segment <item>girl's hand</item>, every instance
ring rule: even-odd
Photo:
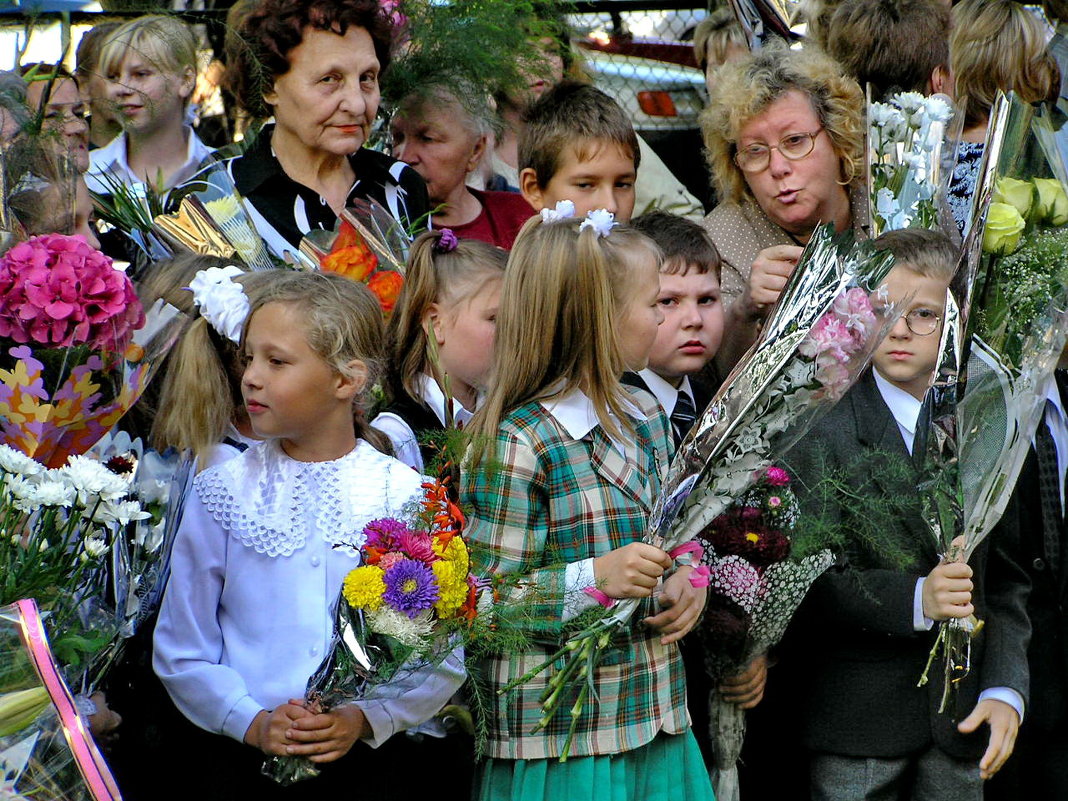
[[[263,710],[256,716],[246,732],[244,738],[245,743],[269,755],[283,756],[288,753],[287,748],[294,743],[287,736],[287,732],[296,721],[311,715],[300,703],[291,701],[272,710]]]
[[[661,549],[644,543],[634,542],[594,559],[594,574],[597,588],[610,598],[641,598],[650,596],[662,574],[673,565],[671,557]]]
[[[354,705],[343,705],[324,713],[312,714],[295,721],[285,736],[293,743],[286,748],[285,754],[308,757],[312,762],[323,763],[337,760],[349,751],[357,740],[369,732],[369,725],[362,711]]]
[[[688,579],[693,570],[692,566],[682,566],[664,582],[663,589],[657,600],[664,610],[658,614],[644,619],[643,623],[662,632],[665,636],[661,638],[661,644],[666,645],[678,641],[694,627],[703,609],[707,593],[707,588],[694,588]]]

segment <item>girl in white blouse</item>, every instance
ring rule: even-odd
[[[358,765],[371,751],[353,747],[360,739],[376,749],[394,734],[422,723],[437,714],[464,678],[456,656],[351,703],[321,714],[303,704],[304,686],[330,646],[334,604],[345,575],[356,565],[364,525],[372,519],[396,515],[420,492],[421,475],[373,447],[359,407],[378,371],[383,335],[379,305],[364,287],[339,276],[322,273],[279,272],[252,304],[241,341],[245,367],[240,389],[254,430],[264,441],[198,475],[175,541],[170,580],[155,634],[154,668],[182,713],[201,728],[246,745],[237,750],[221,741],[210,781],[200,782],[198,796],[216,798],[323,798],[344,787],[366,789],[370,771]],[[316,778],[285,789],[258,775],[263,755],[305,756],[327,768]],[[381,751],[373,760],[383,775]]]

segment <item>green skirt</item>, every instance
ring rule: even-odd
[[[691,730],[679,735],[660,734],[645,746],[616,755],[575,757],[562,763],[555,759],[512,760],[488,759],[484,765],[477,797],[480,801],[714,801],[714,795],[702,755]]]

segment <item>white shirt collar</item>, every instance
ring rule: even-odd
[[[922,403],[909,393],[893,384],[882,376],[877,369],[873,369],[873,374],[877,386],[885,402],[889,408],[900,430],[908,451],[912,452],[918,418],[921,410]]]
[[[436,381],[430,376],[422,373],[419,377],[419,392],[421,398],[435,414],[442,426],[446,426],[445,403],[445,395]],[[455,422],[465,426],[473,416],[473,411],[469,411],[453,398],[453,409]]]
[[[670,417],[674,410],[679,393],[685,393],[690,399],[696,410],[696,404],[688,376],[684,376],[678,388],[672,386],[669,382],[649,368],[640,371],[638,375],[642,378],[649,390],[655,397],[666,414]]]
[[[580,389],[573,389],[561,395],[540,402],[542,406],[576,441],[582,439],[594,429],[599,423],[592,400]],[[636,405],[624,398],[623,407],[627,415],[639,421],[647,420],[645,415]]]
[[[114,178],[125,183],[140,184],[144,183],[141,178],[134,173],[127,160],[127,138],[124,132],[118,135],[107,145],[90,153],[90,168],[86,176],[91,190],[107,194],[108,188],[99,181],[94,181],[95,176],[110,172]],[[192,177],[203,160],[212,153],[213,149],[204,144],[190,126],[184,126],[187,133],[186,159],[183,165],[170,179],[168,189],[178,185]]]

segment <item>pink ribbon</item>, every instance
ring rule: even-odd
[[[584,589],[585,593],[596,600],[601,606],[607,609],[613,608],[618,601],[609,597],[602,591],[593,586],[589,586]]]
[[[70,747],[79,770],[85,780],[94,801],[121,801],[121,796],[104,760],[84,725],[68,689],[60,676],[52,655],[36,604],[32,599],[16,601],[16,605],[20,613],[23,639],[34,667],[48,692],[59,715],[65,737]]]
[[[697,541],[690,541],[679,546],[669,553],[670,558],[679,561],[681,557],[688,556],[688,561],[683,563],[693,567],[689,580],[692,587],[700,589],[709,586],[711,578],[709,567],[699,564],[703,557],[703,548]]]

